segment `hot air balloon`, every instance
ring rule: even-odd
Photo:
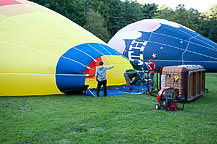
[[[143,69],[148,69],[144,62],[148,62],[149,59],[153,59],[156,63],[156,68],[164,66],[179,65],[201,65],[205,68],[207,72],[217,72],[217,44],[214,42],[204,37],[192,30],[186,27],[174,22],[161,19],[146,19],[128,25],[120,30],[112,37],[108,43],[109,45],[130,59],[130,60],[138,62]]]
[[[84,87],[89,86],[89,88],[96,88],[95,71],[99,61],[103,61],[106,66],[114,65],[115,68],[107,72],[108,85],[120,85],[125,83],[123,72],[127,69],[132,67],[128,59],[124,57],[118,52],[110,47],[105,43],[92,34],[73,22],[53,11],[32,2],[24,0],[1,0],[0,3],[0,82],[0,96],[17,96],[40,95],[60,94],[78,92],[82,91]]]

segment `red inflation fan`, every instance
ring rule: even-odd
[[[178,76],[175,76],[174,78],[175,84],[174,82],[174,87],[165,87],[160,90],[158,94],[157,99],[159,104],[156,104],[155,107],[157,110],[160,109],[165,109],[167,111],[169,110],[170,111],[183,110],[184,108],[184,103],[182,103],[184,101],[184,98],[180,97],[179,94],[179,90],[174,88],[176,83],[178,80]],[[180,103],[181,102],[182,104],[182,108],[180,108],[178,107],[178,103]]]

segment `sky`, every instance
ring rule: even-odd
[[[216,4],[217,4],[217,0],[138,0],[136,1],[142,4],[147,3],[155,3],[159,5],[160,7],[164,5],[173,9],[175,9],[177,5],[182,4],[184,4],[186,9],[192,8],[196,9],[200,12],[204,12],[206,11],[212,6]]]

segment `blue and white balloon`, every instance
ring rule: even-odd
[[[144,69],[147,69],[145,62],[148,62],[149,59],[153,59],[156,63],[156,67],[168,66],[175,65],[201,65],[206,68],[207,72],[217,72],[217,44],[192,30],[188,28],[177,23],[161,19],[148,19],[139,21],[126,26],[117,32],[114,36],[108,43],[109,45],[117,50],[130,59],[130,60],[138,62]]]

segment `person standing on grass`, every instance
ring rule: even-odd
[[[103,62],[101,60],[99,63],[100,66],[96,69],[96,73],[95,77],[97,82],[98,82],[97,87],[97,92],[96,94],[98,98],[99,96],[99,94],[101,86],[103,85],[104,93],[105,98],[107,95],[107,84],[106,71],[113,68],[114,66],[107,67],[103,66]]]
[[[154,88],[154,81],[155,67],[155,62],[153,62],[152,58],[151,60],[150,58],[149,63],[145,63],[149,66],[149,70],[148,70],[150,74],[149,76],[151,79],[151,89],[149,90],[153,90]]]

